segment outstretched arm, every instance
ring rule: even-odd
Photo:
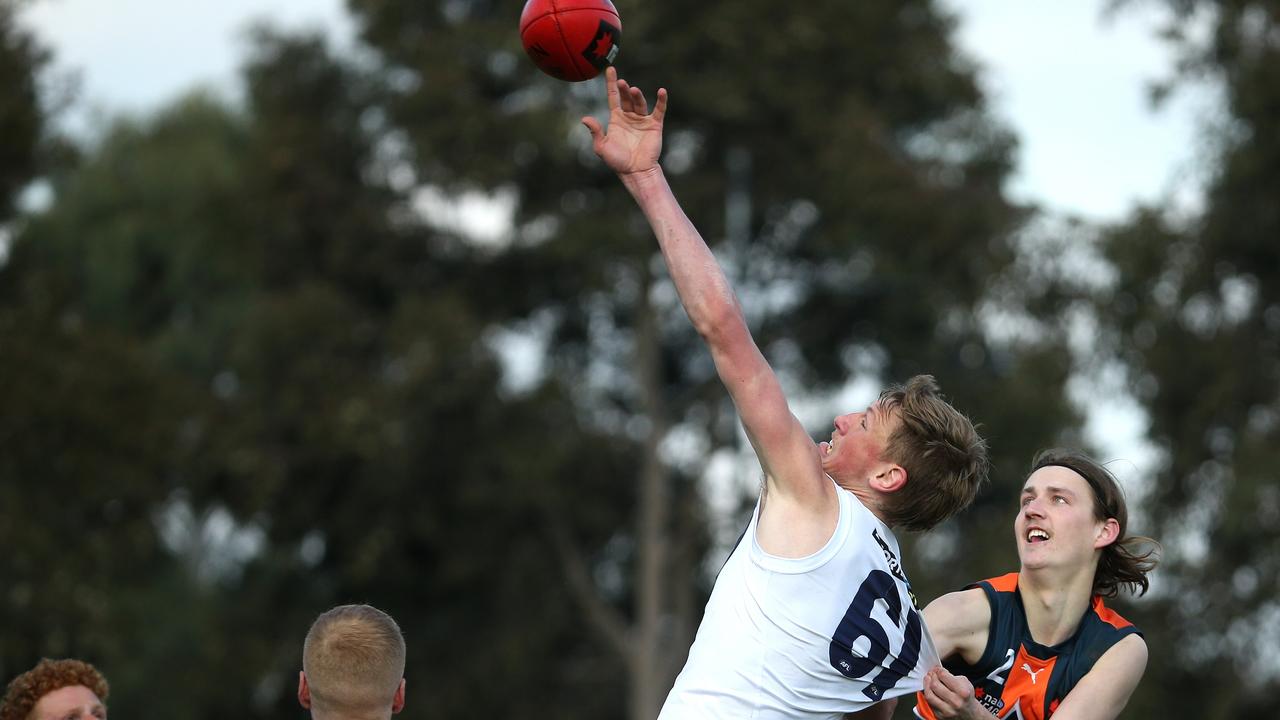
[[[592,135],[595,152],[615,171],[636,201],[652,227],[679,296],[696,330],[708,345],[720,377],[729,392],[765,471],[771,497],[813,513],[834,508],[835,492],[822,473],[815,444],[791,412],[777,378],[753,340],[736,297],[716,259],[675,198],[659,164],[663,125],[668,99],[665,89],[659,89],[652,114],[641,91],[618,79],[613,67],[606,70],[606,86],[610,111],[608,132],[592,117],[582,119]]]

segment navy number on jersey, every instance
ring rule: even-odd
[[[883,570],[873,570],[862,583],[834,634],[830,644],[830,663],[837,671],[852,679],[862,678],[876,668],[883,668],[861,692],[871,700],[877,701],[913,669],[919,657],[922,633],[920,614],[908,604],[904,615],[902,602],[893,578]],[[886,666],[885,661],[890,651],[890,642],[886,630],[871,615],[877,600],[886,603],[888,616],[898,629],[905,626],[903,643],[898,654]],[[853,649],[863,637],[870,641],[865,655],[854,654]]]

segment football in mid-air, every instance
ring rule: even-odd
[[[519,24],[520,35],[525,52],[541,70],[551,76],[564,81],[576,82],[592,79],[612,63],[618,52],[621,35],[621,20],[611,0],[528,0],[522,12]]]

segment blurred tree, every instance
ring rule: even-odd
[[[836,397],[853,378],[874,385],[920,372],[935,373],[946,392],[985,426],[996,454],[997,485],[965,524],[965,553],[951,540],[932,543],[917,578],[924,597],[1010,565],[1008,530],[1016,488],[1033,448],[1074,438],[1079,419],[1063,393],[1072,363],[1062,348],[1066,331],[1054,317],[1033,339],[989,334],[980,306],[1018,313],[1014,303],[1037,302],[1063,313],[1067,295],[1027,286],[1014,261],[1023,213],[1000,192],[1011,162],[1012,138],[986,114],[973,71],[951,44],[952,21],[934,2],[815,2],[796,8],[753,0],[698,5],[620,0],[622,74],[650,92],[665,83],[673,99],[664,164],[691,215],[730,269],[762,346],[791,386],[813,388],[812,430],[826,434]],[[618,497],[635,497],[634,521],[610,527],[578,511],[583,493],[548,497],[550,524],[580,608],[627,680],[628,718],[652,718],[682,663],[709,579],[726,548],[704,555],[708,541],[726,541],[703,500],[735,494],[739,529],[755,488],[755,469],[718,492],[703,484],[718,459],[739,468],[737,423],[701,344],[689,327],[655,256],[656,246],[630,200],[594,158],[577,117],[602,110],[600,81],[568,86],[540,75],[519,51],[513,6],[479,0],[439,3],[352,0],[363,38],[385,63],[388,120],[406,165],[400,181],[424,198],[488,199],[484,212],[509,221],[509,232],[471,244],[493,255],[487,276],[505,329],[543,348],[541,391],[565,394],[585,428],[643,447],[633,471],[611,479]]]
[[[48,54],[30,35],[17,25],[14,15],[22,0],[0,0],[0,224],[12,215],[17,194],[35,176],[39,144],[44,134],[45,114],[40,101],[38,85],[40,69],[47,63]]]
[[[45,655],[73,655],[98,661],[117,691],[112,706],[127,712],[144,707],[158,677],[174,696],[200,697],[206,681],[173,663],[188,644],[212,649],[218,614],[200,609],[208,601],[170,543],[179,535],[161,531],[218,460],[207,453],[216,446],[219,410],[204,378],[190,371],[192,320],[214,305],[197,289],[211,285],[210,230],[219,214],[217,178],[227,179],[226,159],[237,155],[225,141],[231,121],[207,102],[192,101],[147,125],[124,121],[108,132],[80,166],[59,168],[47,176],[54,204],[42,214],[22,218],[8,261],[0,270],[0,397],[4,398],[2,441],[7,451],[0,467],[0,534],[8,548],[3,571],[5,633],[0,644],[6,678]]]
[[[3,576],[16,604],[10,616],[31,632],[4,636],[5,667],[22,668],[44,652],[79,654],[101,661],[115,684],[114,710],[128,714],[162,706],[183,717],[271,717],[297,710],[293,694],[303,634],[312,617],[336,602],[371,601],[400,618],[418,677],[407,717],[511,713],[512,698],[519,698],[528,718],[562,706],[561,717],[600,717],[613,696],[583,689],[610,682],[562,587],[550,526],[536,520],[557,482],[586,493],[601,480],[626,473],[628,443],[606,442],[578,425],[560,393],[508,398],[489,336],[493,299],[483,257],[455,235],[423,227],[403,195],[390,190],[378,152],[386,137],[367,96],[379,82],[332,56],[322,41],[261,31],[245,71],[249,101],[241,113],[196,95],[149,119],[117,121],[78,166],[51,177],[53,205],[27,221],[15,240],[0,295],[6,334],[0,358],[7,400],[3,439],[32,450],[6,459],[4,478],[35,476],[41,456],[66,456],[66,518],[122,516],[120,503],[97,499],[136,492],[122,519],[93,536],[93,553],[77,542],[62,551],[34,534],[48,512],[31,485],[4,485],[4,513],[34,508],[26,524],[4,517],[3,538],[21,549]],[[612,528],[625,501],[598,487],[581,508]],[[81,566],[101,556],[131,564],[89,566],[121,584],[110,592]],[[484,692],[495,672],[509,677],[510,696]],[[44,590],[73,599],[67,608],[32,601]],[[549,423],[565,430],[554,442],[526,432]],[[80,458],[103,445],[98,476]],[[70,611],[93,589],[93,615]],[[586,481],[563,472],[568,465],[593,473]],[[57,370],[86,367],[88,381]],[[60,584],[38,580],[47,565]]]
[[[0,545],[5,548],[0,565],[0,683],[32,666],[41,655],[58,656],[83,651],[94,661],[108,657],[107,646],[124,641],[110,630],[121,612],[112,597],[117,584],[146,582],[166,560],[150,522],[157,497],[162,498],[183,453],[176,422],[190,401],[182,384],[145,356],[127,336],[86,326],[81,316],[52,298],[63,283],[29,255],[22,242],[11,242],[10,232],[22,232],[24,220],[14,215],[17,195],[46,168],[44,150],[53,140],[40,91],[47,52],[14,21],[19,2],[0,1],[0,449]]]
[[[755,468],[718,486],[710,481],[743,464],[734,413],[655,258],[655,246],[629,199],[593,157],[578,117],[602,109],[599,82],[569,86],[540,75],[519,53],[515,7],[477,0],[437,3],[351,2],[373,56],[340,59],[319,39],[259,31],[246,66],[243,109],[195,95],[150,118],[119,120],[76,166],[51,176],[52,207],[22,224],[0,277],[2,400],[4,441],[34,450],[5,460],[3,479],[39,476],[41,458],[65,455],[67,492],[45,501],[28,485],[0,484],[0,539],[28,548],[2,578],[35,591],[70,592],[85,583],[39,584],[39,569],[61,563],[39,520],[65,502],[66,515],[113,521],[53,577],[90,578],[98,605],[32,609],[29,593],[11,593],[6,612],[35,630],[3,638],[5,663],[27,664],[52,647],[106,661],[122,715],[160,707],[179,717],[272,717],[291,712],[302,636],[315,614],[338,602],[369,601],[400,619],[409,641],[410,717],[651,718],[682,663],[710,579],[754,498]],[[1025,268],[1018,232],[1026,213],[1002,197],[1013,140],[985,112],[972,70],[950,44],[951,22],[934,2],[812,2],[803,12],[755,0],[696,7],[672,1],[618,4],[624,21],[623,71],[646,89],[676,68],[666,165],[690,211],[733,273],[761,344],[791,385],[813,388],[805,418],[822,435],[852,379],[860,403],[881,383],[928,371],[984,427],[996,453],[996,484],[974,512],[907,554],[922,598],[1010,566],[1009,519],[1030,449],[1071,437],[1078,420],[1062,389],[1072,369],[1061,319],[1076,295]],[[1031,336],[999,331],[1010,318],[1036,326]],[[474,199],[481,210],[459,216],[449,208]]]
[[[1128,385],[1149,415],[1149,435],[1160,454],[1146,510],[1166,548],[1156,599],[1147,610],[1154,661],[1135,706],[1134,717],[1157,716],[1175,707],[1180,717],[1219,718],[1270,714],[1280,682],[1280,665],[1274,652],[1280,633],[1280,487],[1276,469],[1280,454],[1280,160],[1280,10],[1274,2],[1190,0],[1166,3],[1175,12],[1167,34],[1182,52],[1181,82],[1210,82],[1224,97],[1224,116],[1218,119],[1203,209],[1187,217],[1147,207],[1106,236],[1105,250],[1118,271],[1118,280],[1100,301],[1111,352],[1124,364]]]

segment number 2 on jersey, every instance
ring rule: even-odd
[[[887,631],[871,616],[876,600],[886,602],[889,617],[897,627],[902,627],[905,619],[904,640],[899,653],[862,691],[870,700],[877,701],[911,671],[919,658],[922,632],[920,614],[908,604],[903,618],[902,603],[892,576],[881,570],[873,570],[862,583],[838,627],[830,644],[830,661],[832,666],[850,679],[859,679],[874,669],[882,666],[890,651]],[[869,640],[869,647],[865,656],[854,655],[852,649],[863,636]]]

